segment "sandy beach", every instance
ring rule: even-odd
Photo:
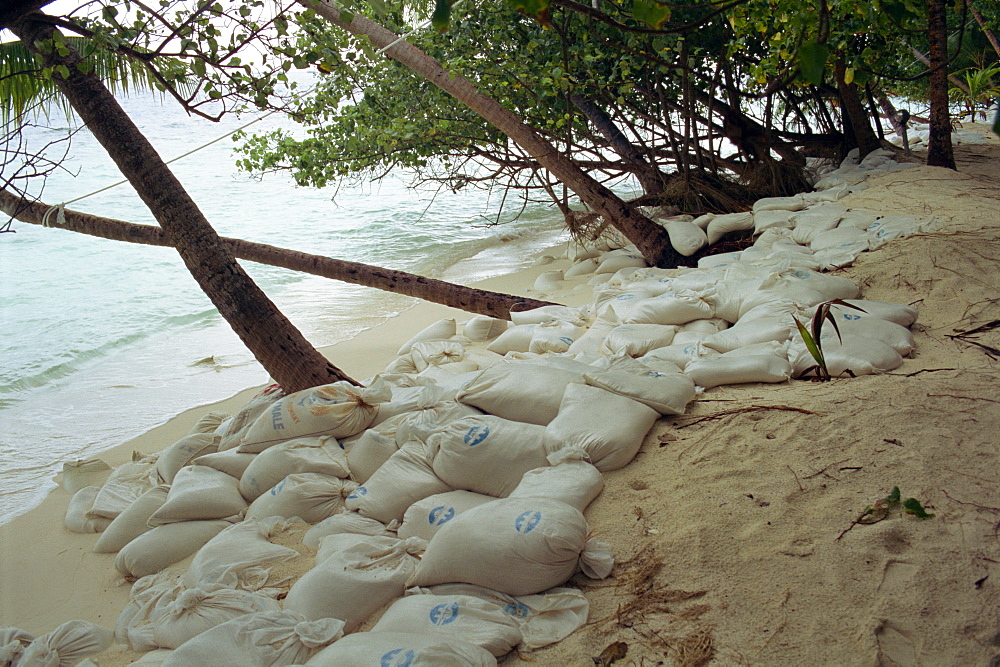
[[[1000,138],[955,147],[958,172],[925,166],[869,177],[866,189],[839,200],[848,210],[938,220],[934,231],[892,241],[835,273],[861,285],[863,298],[910,305],[918,311],[915,355],[893,372],[821,382],[718,386],[697,397],[684,416],[659,418],[632,464],[605,474],[606,488],[585,512],[593,535],[611,544],[617,564],[610,578],[597,582],[578,575],[569,583],[583,589],[591,604],[589,623],[565,640],[526,655],[509,654],[500,664],[588,665],[615,641],[628,644],[622,665],[680,664],[993,665],[1000,661],[1000,398],[996,349],[1000,347],[1000,237]],[[114,555],[91,552],[98,535],[70,533],[62,524],[70,494],[57,489],[36,509],[0,527],[0,627],[14,626],[38,636],[71,619],[84,619],[112,629],[130,591],[113,566]],[[446,316],[466,321],[470,314],[424,302],[380,326],[322,351],[353,378],[368,378],[383,370],[401,344],[422,328]],[[234,413],[255,391],[247,390],[219,404],[195,408],[101,456],[112,467],[171,445],[210,409]],[[569,268],[569,260],[559,259],[476,285],[496,291],[533,296],[535,279],[544,271]],[[895,509],[875,524],[856,520],[895,488],[935,515],[924,520]],[[546,299],[573,306],[590,302],[588,275],[563,281]],[[94,657],[100,665],[128,664],[121,655]]]

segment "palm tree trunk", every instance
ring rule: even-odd
[[[302,5],[315,11],[335,25],[355,35],[369,39],[372,45],[440,88],[471,109],[514,141],[571,190],[589,207],[634,243],[649,264],[662,267],[677,267],[685,259],[674,250],[665,231],[582,170],[530,127],[492,98],[482,93],[468,80],[447,70],[436,60],[378,24],[357,14],[352,14],[350,23],[341,20],[341,10],[322,0],[296,0]]]
[[[509,320],[511,309],[526,310],[554,304],[549,302],[457,285],[404,272],[310,254],[243,240],[220,237],[221,243],[237,258],[410,296],[471,312]],[[172,247],[172,243],[162,229],[152,226],[135,224],[65,209],[65,222],[53,223],[50,218],[49,226],[107,239],[150,245]],[[31,202],[4,189],[0,189],[0,210],[23,222],[42,225],[48,206],[39,202]]]
[[[926,165],[956,169],[953,151],[949,107],[947,53],[947,31],[946,0],[928,0],[928,30],[930,70],[929,82],[930,88],[930,133]]]
[[[56,32],[52,25],[34,19],[37,15],[30,15],[11,24],[11,30],[28,48],[42,57],[45,66],[65,68],[68,76],[53,73],[53,81],[143,200],[195,279],[240,338],[275,381],[288,393],[340,380],[353,381],[318,352],[267,297],[238,264],[180,183],[99,79],[91,74],[83,74],[77,66],[83,60],[71,46],[68,56],[61,56],[53,49],[44,52],[39,46],[46,40],[52,40]]]
[[[997,36],[985,23],[983,16],[973,4],[972,0],[966,0],[970,12],[973,16],[980,28],[987,37],[999,57],[1000,55],[1000,40]]]

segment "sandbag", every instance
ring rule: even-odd
[[[755,212],[753,217],[754,223],[754,234],[760,234],[768,229],[777,228],[790,228],[793,224],[791,220],[793,212],[786,210],[769,210],[763,211]]]
[[[34,636],[22,630],[12,627],[0,628],[0,666],[5,667],[13,667],[17,665],[24,650],[33,640]]]
[[[356,482],[320,473],[295,473],[287,476],[272,488],[254,500],[246,512],[246,519],[263,519],[269,517],[279,516],[287,518],[298,517],[307,523],[314,524],[338,513],[343,509],[346,497],[359,487]]]
[[[677,330],[676,325],[646,324],[626,324],[615,327],[604,337],[600,349],[601,354],[614,355],[622,354],[632,357],[639,357],[654,349],[670,345]]]
[[[542,272],[537,276],[533,285],[533,289],[538,292],[551,292],[559,289],[559,283],[563,278],[563,271],[559,270],[551,270]]]
[[[112,520],[105,517],[96,517],[90,518],[86,515],[92,508],[95,500],[100,490],[100,486],[89,486],[81,489],[74,494],[69,503],[64,518],[64,526],[73,533],[92,533],[103,532]]]
[[[822,339],[823,355],[829,372],[832,377],[849,377],[848,369],[855,375],[864,375],[892,370],[903,364],[903,357],[891,347],[876,339],[846,333],[840,338],[824,331]],[[817,363],[801,341],[795,341],[789,352],[789,358],[792,364],[794,377],[803,377],[807,370]]]
[[[684,372],[699,386],[707,388],[723,385],[759,382],[774,383],[787,381],[791,376],[791,366],[786,358],[771,354],[738,354],[738,350],[723,355],[698,359],[689,363]]]
[[[587,576],[602,578],[609,574],[613,563],[608,546],[588,538],[587,523],[580,511],[563,502],[541,498],[506,498],[489,502],[464,512],[443,526],[430,542],[406,586],[428,586],[452,582],[476,584],[511,595],[527,595],[540,592],[562,584],[581,567]]]
[[[714,356],[720,354],[715,350],[702,346],[699,339],[699,341],[681,344],[674,344],[653,350],[642,357],[642,361],[653,359],[668,361],[678,366],[682,371],[691,360],[704,356]]]
[[[802,245],[809,245],[817,235],[836,228],[846,212],[846,208],[838,204],[829,204],[821,206],[817,206],[797,214],[793,218],[794,227],[790,235],[791,239]]]
[[[795,304],[789,301],[779,300],[754,307],[730,328],[702,339],[701,344],[721,352],[725,352],[756,343],[771,341],[783,341],[790,338],[795,327],[793,315],[797,310]]]
[[[417,537],[429,541],[440,528],[459,514],[472,508],[493,500],[492,496],[464,490],[454,490],[425,498],[416,502],[407,509],[402,523],[397,531],[400,538]]]
[[[249,519],[226,528],[201,547],[181,579],[183,585],[190,588],[212,584],[219,584],[231,588],[254,591],[259,590],[269,583],[274,587],[282,582],[269,582],[269,567],[299,557],[299,552],[291,548],[271,543],[268,539],[292,529],[304,529],[302,522],[296,519],[289,520],[272,516],[264,519]]]
[[[183,467],[177,474],[169,490],[166,502],[149,517],[148,525],[153,526],[182,521],[221,519],[235,517],[243,512],[248,506],[239,491],[239,481],[227,474],[206,466],[192,466]]]
[[[81,620],[72,620],[62,624],[50,632],[36,638],[25,648],[18,664],[22,667],[59,667],[76,665],[87,656],[102,652],[111,646],[115,640],[112,630]]]
[[[875,339],[891,347],[902,356],[907,356],[913,351],[914,343],[912,332],[907,328],[896,323],[877,316],[838,306],[833,306],[830,313],[835,317],[841,335],[850,335]],[[824,329],[824,338],[830,334]],[[813,313],[807,313],[811,319]],[[831,335],[836,336],[835,332]]]
[[[438,478],[431,466],[425,444],[418,441],[411,441],[394,453],[364,484],[350,493],[345,500],[345,507],[387,524],[394,520],[401,523],[407,508],[415,502],[432,495],[452,490],[450,486]]]
[[[756,201],[752,207],[752,212],[779,210],[797,211],[801,210],[805,207],[805,203],[799,196],[792,196],[788,197],[779,197],[763,198]]]
[[[386,548],[386,538],[359,537],[352,545],[321,560],[292,586],[284,601],[284,609],[298,612],[310,619],[334,618],[342,620],[348,633],[353,631],[380,607],[403,594],[406,582],[414,571],[419,555],[423,553],[427,543],[419,538],[389,540],[393,543]]]
[[[705,231],[699,226],[687,221],[671,220],[664,225],[673,248],[682,256],[690,256],[709,243]]]
[[[118,552],[114,562],[114,567],[126,577],[137,578],[156,573],[194,553],[212,538],[232,523],[220,520],[207,521],[185,521],[161,525],[133,539]]]
[[[156,457],[143,457],[117,467],[102,486],[88,515],[89,518],[102,517],[113,519],[126,509],[140,496],[159,483],[155,467]]]
[[[706,229],[708,244],[712,245],[719,241],[724,235],[731,232],[752,229],[754,226],[752,212],[742,212],[715,216],[709,223]]]
[[[241,407],[239,411],[227,421],[224,428],[219,431],[220,439],[217,451],[225,451],[238,447],[246,433],[253,425],[261,414],[284,395],[279,385],[275,384],[269,386],[262,390]]]
[[[677,415],[684,414],[686,407],[695,397],[695,384],[689,377],[678,372],[670,373],[651,371],[641,375],[625,371],[604,370],[584,374],[584,379],[588,385],[637,401],[655,410],[661,415]]]
[[[183,590],[176,598],[164,606],[151,622],[152,639],[156,646],[174,649],[197,636],[221,624],[245,615],[263,612],[281,612],[281,603],[271,598],[244,590],[236,590],[220,585],[207,585]]]
[[[462,361],[465,357],[465,348],[460,342],[449,340],[443,341],[420,341],[413,344],[410,354],[415,369],[419,372],[424,370],[429,366],[439,366]]]
[[[434,340],[447,340],[454,336],[457,332],[456,320],[452,318],[438,320],[438,321],[426,327],[416,334],[399,348],[396,356],[402,356],[408,354],[415,343],[423,341]]]
[[[324,537],[337,534],[355,534],[385,537],[395,537],[396,533],[394,529],[379,521],[362,515],[353,511],[344,511],[328,518],[310,527],[306,532],[303,538],[304,545],[317,548]]]
[[[278,401],[259,417],[248,431],[238,449],[243,452],[260,452],[269,447],[294,438],[329,435],[338,438],[345,438],[360,432],[369,426],[375,418],[378,404],[391,399],[391,390],[383,383],[377,383],[371,387],[358,387],[345,381],[311,388],[287,396]]]
[[[350,474],[345,452],[336,439],[330,436],[319,436],[294,439],[269,448],[257,455],[240,478],[239,491],[248,502],[252,502],[291,474],[298,473],[317,473],[331,477],[346,478]]]
[[[516,487],[525,472],[547,464],[544,440],[546,429],[539,425],[513,421],[490,415],[484,415],[456,420],[428,438],[427,453],[436,476],[454,489],[462,489],[496,497],[505,497]]]
[[[159,454],[156,465],[156,469],[161,483],[171,484],[177,472],[184,466],[188,465],[196,457],[218,451],[220,436],[214,433],[194,433],[181,438],[168,448]]]
[[[377,666],[436,667],[494,667],[497,663],[496,658],[485,649],[461,640],[432,635],[392,632],[369,632],[350,635],[319,652],[306,663],[307,667],[341,667],[367,665]]]
[[[572,383],[582,381],[582,374],[549,366],[515,361],[510,361],[493,366],[481,372],[456,398],[461,402],[476,407],[490,414],[514,421],[545,425],[555,417],[558,411],[559,401],[566,386]]]
[[[557,354],[566,352],[575,341],[585,332],[585,328],[572,323],[560,321],[539,324],[534,330],[528,351],[537,354],[553,353]]]
[[[641,255],[631,254],[614,254],[608,253],[601,260],[595,272],[596,275],[605,274],[612,274],[624,268],[636,268],[649,266]]]
[[[600,494],[604,487],[604,481],[602,473],[586,460],[586,454],[582,449],[567,447],[550,456],[550,465],[531,470],[524,474],[520,482],[508,497],[515,498],[544,498],[561,501],[583,512],[592,501]]]
[[[846,302],[860,308],[869,315],[893,322],[904,327],[909,327],[916,322],[918,313],[915,309],[907,305],[860,299],[847,299]],[[835,305],[831,308],[837,312],[850,312],[850,309]]]
[[[659,416],[657,411],[637,401],[588,385],[574,384],[567,387],[563,396],[558,415],[546,428],[544,439],[546,449],[550,454],[568,446],[586,449],[592,464],[602,471],[615,470],[628,464],[637,453],[645,436]]]
[[[309,621],[300,614],[287,610],[272,611],[243,615],[216,626],[194,637],[180,646],[164,660],[163,667],[190,667],[197,665],[220,667],[274,667],[305,663],[314,653],[343,637],[343,623],[331,618]]]
[[[580,276],[593,274],[600,263],[595,258],[587,258],[576,262],[564,272],[564,278],[568,279]]]
[[[507,654],[521,642],[522,636],[518,622],[508,614],[498,605],[478,597],[463,595],[449,595],[418,594],[406,596],[392,603],[372,629],[371,633],[392,632],[412,633],[456,639],[474,644],[490,652],[493,656],[501,657]]]
[[[97,553],[115,553],[138,536],[152,529],[148,524],[149,519],[166,501],[169,489],[168,485],[161,485],[151,489],[137,499],[125,510],[114,519],[103,532],[92,550]]]
[[[504,332],[508,327],[510,323],[508,321],[484,315],[479,315],[470,319],[463,328],[463,335],[473,342],[484,342],[492,340]]]
[[[715,309],[701,294],[690,291],[683,290],[678,292],[668,292],[658,296],[630,301],[615,301],[612,306],[622,322],[626,324],[642,324],[681,325],[694,320],[709,318],[715,316]]]
[[[153,638],[153,622],[163,611],[172,602],[184,591],[184,587],[178,582],[179,573],[167,571],[144,576],[134,582],[129,592],[129,601],[119,614],[115,626],[115,637],[118,643],[127,645],[134,651],[147,651],[158,648]]]
[[[240,479],[248,466],[255,458],[257,454],[240,452],[234,449],[207,454],[198,457],[191,462],[197,465],[203,465],[218,470],[236,478]]]
[[[99,459],[76,459],[78,460],[63,463],[61,477],[61,486],[72,495],[87,486],[101,486],[111,473],[112,469],[107,463]]]
[[[486,349],[491,352],[501,355],[505,355],[510,352],[528,352],[537,324],[525,324],[510,327],[491,342],[489,344]]]

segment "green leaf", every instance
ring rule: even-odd
[[[510,7],[515,10],[539,21],[543,27],[548,28],[551,24],[549,12],[549,0],[508,0]]]
[[[918,500],[914,498],[909,498],[903,501],[903,506],[906,512],[914,515],[921,519],[930,518],[936,515],[927,513]]]
[[[826,364],[821,350],[816,341],[801,323],[800,323],[797,318],[792,317],[803,341],[811,355],[817,363],[822,372],[826,373]]]
[[[799,48],[799,62],[800,70],[805,80],[810,83],[817,86],[821,84],[826,63],[829,56],[829,48],[824,44],[819,44],[815,42],[806,42]]]
[[[890,494],[886,498],[887,501],[892,502],[897,502],[901,499],[901,494],[900,490],[898,486],[894,486]]]
[[[432,25],[438,32],[443,33],[447,31],[450,25],[451,7],[451,0],[435,0],[435,8],[431,18]]]
[[[670,8],[654,0],[633,0],[632,14],[635,19],[644,23],[649,27],[653,29],[657,29],[661,28],[663,24],[669,20],[671,16],[671,12]]]
[[[206,73],[206,66],[204,61],[199,58],[192,61],[192,71],[198,76],[204,76]]]

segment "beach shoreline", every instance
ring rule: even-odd
[[[997,205],[1000,200],[1000,140],[993,138],[959,151],[960,173],[923,166],[869,178],[867,188],[840,201],[851,210],[938,219],[936,231],[890,242],[835,273],[861,284],[864,298],[912,305],[921,313],[914,331],[918,353],[895,372],[829,382],[715,387],[698,398],[685,416],[657,421],[633,464],[605,475],[606,488],[586,512],[593,533],[613,546],[618,566],[608,583],[573,579],[591,602],[590,624],[563,641],[524,657],[509,655],[502,664],[587,664],[613,641],[627,642],[629,660],[698,665],[697,656],[721,664],[986,664],[1000,652],[995,644],[1000,625],[1000,539],[1000,480],[996,480],[996,432],[1000,429],[995,390],[1000,375],[995,358],[954,336],[997,317]],[[112,628],[130,593],[113,566],[114,555],[91,553],[97,536],[74,534],[61,527],[69,494],[57,489],[33,510],[0,527],[0,622],[40,635],[75,617]],[[435,304],[421,303],[351,339],[321,349],[344,372],[360,380],[382,372],[400,345],[425,326],[446,316],[466,320],[470,314]],[[236,411],[257,389],[252,387],[220,402],[193,408],[102,455],[112,467],[130,460],[132,451],[149,454],[170,446],[208,410]],[[874,526],[851,522],[896,485],[936,515],[924,521],[898,511]],[[567,259],[555,259],[474,285],[529,297],[538,274],[571,266]],[[551,300],[578,306],[588,300],[587,276],[564,281]]]

